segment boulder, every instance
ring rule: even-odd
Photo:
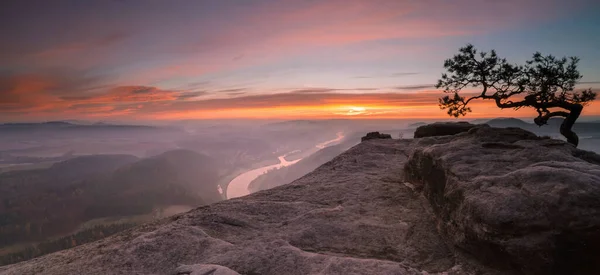
[[[367,135],[361,138],[361,142],[363,142],[367,140],[378,139],[391,139],[391,135],[377,132],[368,132]]]
[[[414,134],[414,138],[419,138],[436,136],[453,135],[460,133],[469,131],[472,127],[477,127],[478,125],[471,124],[467,122],[437,122],[430,124],[424,125],[417,128]]]
[[[562,141],[540,138],[530,132],[516,128],[504,128],[478,127],[464,134],[415,141],[415,148],[405,166],[405,176],[428,200],[437,218],[438,226],[449,241],[486,264],[502,269],[516,269],[528,274],[592,274],[600,269],[600,170],[600,155],[580,150]],[[454,129],[472,127],[465,124]]]

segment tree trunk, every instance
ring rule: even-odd
[[[577,147],[579,142],[579,139],[576,133],[572,131],[572,127],[580,115],[582,111],[583,107],[581,104],[574,104],[570,111],[569,115],[565,118],[560,127],[560,132],[563,136],[567,138],[567,141]]]

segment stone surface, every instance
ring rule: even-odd
[[[228,268],[219,265],[203,264],[199,264],[195,265],[183,265],[177,268],[175,272],[176,275],[240,275],[240,274]]]
[[[483,126],[458,135],[423,139],[415,141],[416,148],[405,167],[407,177],[428,199],[438,219],[438,225],[452,243],[470,253],[483,262],[504,269],[517,269],[529,274],[592,274],[600,268],[600,155],[580,150],[562,141],[540,138],[529,132],[516,128],[494,128]]]
[[[366,134],[368,135],[362,137],[361,140],[363,142],[368,140],[377,139],[391,139],[391,135],[377,132],[370,132]]]
[[[527,274],[541,273],[585,274],[591,271],[571,264],[597,264],[589,261],[597,257],[600,161],[599,155],[575,149],[562,141],[541,138],[522,130],[493,128],[481,126],[459,134],[410,140],[380,139],[359,144],[291,184],[198,208],[186,213],[129,230],[96,242],[24,262],[0,268],[0,274],[202,274],[209,272],[228,274]]]
[[[465,132],[478,125],[471,124],[467,122],[436,122],[436,123],[420,126],[415,130],[414,134],[414,138],[430,137],[435,136],[454,135],[460,133]]]

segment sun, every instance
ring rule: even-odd
[[[364,107],[351,106],[347,108],[346,109],[343,114],[346,115],[352,116],[357,115],[361,115],[365,114],[367,109]]]
[[[351,112],[365,112],[366,110],[366,108],[364,107],[350,107],[349,110]]]

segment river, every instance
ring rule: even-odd
[[[300,159],[292,161],[287,161],[285,158],[287,155],[297,151],[286,153],[286,154],[278,157],[280,163],[259,168],[252,170],[246,172],[241,174],[232,180],[228,185],[226,194],[228,199],[236,198],[250,194],[248,187],[251,182],[258,177],[269,170],[287,166],[297,163]],[[343,132],[338,132],[336,138],[322,143],[317,144],[315,147],[319,149],[322,149],[333,143],[341,141],[344,137]]]
[[[315,147],[319,149],[322,149],[333,143],[341,141],[344,137],[343,132],[338,132],[337,134],[337,138],[321,143],[316,145]]]

